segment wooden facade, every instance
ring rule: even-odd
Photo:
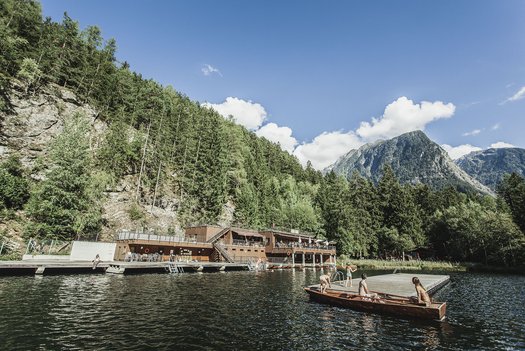
[[[292,233],[270,230],[260,232],[247,229],[233,227],[225,228],[214,226],[197,226],[185,228],[184,236],[166,236],[141,233],[124,232],[118,233],[115,260],[122,261],[166,261],[171,260],[182,261],[254,263],[259,262],[277,263],[281,265],[314,264],[312,265],[335,264],[335,247],[326,245],[308,234]]]

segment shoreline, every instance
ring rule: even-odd
[[[409,261],[395,260],[365,259],[345,259],[337,258],[337,267],[343,269],[349,263],[358,267],[358,269],[383,270],[396,269],[406,271],[431,271],[454,272],[490,273],[504,273],[525,274],[525,266],[511,267],[487,265],[478,263],[464,262],[433,261],[413,260]]]

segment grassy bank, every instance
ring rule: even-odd
[[[337,265],[344,266],[348,263],[358,266],[359,269],[369,269],[386,270],[393,269],[412,270],[417,271],[422,270],[427,271],[431,270],[442,271],[452,271],[454,272],[467,271],[468,267],[468,264],[442,261],[422,261],[413,260],[409,261],[395,260],[362,259],[340,259],[337,260]]]

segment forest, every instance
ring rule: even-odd
[[[63,131],[50,144],[46,160],[40,163],[47,176],[41,181],[29,176],[42,169],[25,169],[16,153],[0,163],[0,221],[22,216],[25,237],[68,239],[94,237],[104,225],[102,206],[105,189],[115,185],[124,177],[133,177],[136,183],[135,200],[129,215],[139,221],[146,207],[160,205],[166,197],[176,197],[178,217],[181,225],[216,223],[224,216],[225,206],[233,207],[232,225],[257,229],[267,228],[298,229],[337,242],[338,253],[354,257],[380,257],[397,256],[416,249],[426,249],[433,258],[507,265],[522,265],[525,258],[525,179],[517,174],[508,174],[498,188],[497,197],[472,193],[463,193],[451,186],[441,189],[432,189],[424,185],[400,184],[390,168],[385,168],[381,179],[376,185],[355,173],[349,180],[331,173],[323,174],[308,164],[304,169],[296,158],[269,141],[190,99],[170,86],[163,86],[132,71],[128,63],[116,61],[116,40],[104,40],[99,27],[89,26],[80,31],[78,23],[65,14],[60,24],[42,16],[40,3],[30,0],[2,0],[0,5],[0,109],[3,115],[14,112],[10,97],[12,90],[20,86],[28,97],[53,84],[71,90],[84,103],[93,106],[98,113],[97,118],[108,125],[101,147],[91,148],[88,138],[89,122],[80,114],[68,116]]]

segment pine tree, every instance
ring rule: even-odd
[[[67,240],[80,237],[90,237],[95,235],[100,231],[101,221],[101,208],[96,203],[96,199],[100,199],[100,194],[93,193],[91,185],[92,177],[90,170],[90,159],[88,147],[89,122],[82,116],[78,114],[66,120],[62,133],[58,135],[51,145],[49,155],[49,169],[45,180],[41,181],[31,192],[31,196],[27,206],[27,212],[31,220],[26,229],[26,236]]]

